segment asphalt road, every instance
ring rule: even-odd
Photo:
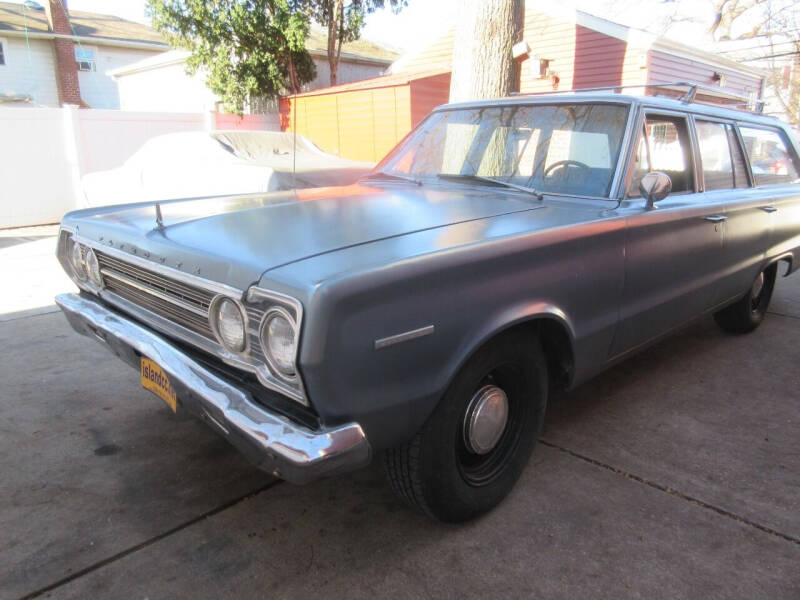
[[[138,375],[92,341],[73,333],[45,296],[67,281],[32,287],[19,283],[57,274],[49,230],[39,235],[0,235],[0,268],[4,298],[0,323],[0,598],[38,597],[71,598],[272,597],[344,597],[741,598],[800,599],[800,274],[779,281],[769,317],[757,332],[743,337],[723,334],[708,317],[551,404],[542,441],[514,492],[491,515],[462,526],[437,525],[396,502],[378,467],[301,487],[275,481],[253,468],[203,424],[172,412],[157,398],[139,387]]]

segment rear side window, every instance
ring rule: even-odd
[[[788,183],[798,181],[798,174],[797,159],[781,134],[774,130],[767,130],[744,127],[739,127],[742,135],[756,185],[764,185]]]
[[[727,189],[749,187],[746,164],[743,153],[734,128],[730,125],[702,120],[696,120],[696,129],[705,185],[705,190]]]
[[[730,189],[735,186],[733,164],[730,144],[725,124],[698,120],[696,124],[696,128],[699,150],[706,190]]]

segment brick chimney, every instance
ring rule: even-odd
[[[78,75],[77,64],[74,52],[74,41],[69,38],[57,38],[53,40],[55,53],[57,87],[61,104],[72,104],[82,106],[86,106],[81,97]],[[66,36],[73,36],[68,13],[67,0],[45,0],[44,4],[49,27],[53,33]]]

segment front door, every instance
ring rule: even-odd
[[[625,281],[617,331],[611,350],[611,357],[619,356],[640,346],[701,314],[713,305],[718,274],[723,262],[723,244],[725,224],[725,204],[699,192],[696,162],[692,149],[691,136],[686,117],[679,114],[647,112],[631,166],[627,197],[622,209],[628,211],[627,226]],[[638,187],[641,177],[649,171],[663,171],[672,179],[672,193],[653,208],[647,208],[645,200],[639,197]]]

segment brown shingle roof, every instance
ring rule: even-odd
[[[160,44],[166,45],[164,38],[156,31],[147,25],[130,21],[115,16],[69,10],[74,35],[78,36],[95,38],[99,41],[103,39],[134,42]],[[50,33],[45,12],[44,10],[32,8],[21,4],[6,2],[0,2],[0,32],[5,31],[44,33]]]
[[[382,45],[363,39],[352,41],[342,44],[342,57],[363,58],[389,61],[393,61],[399,57],[399,52],[393,50]],[[327,52],[327,32],[317,27],[312,27],[306,42],[306,48],[310,51]]]

